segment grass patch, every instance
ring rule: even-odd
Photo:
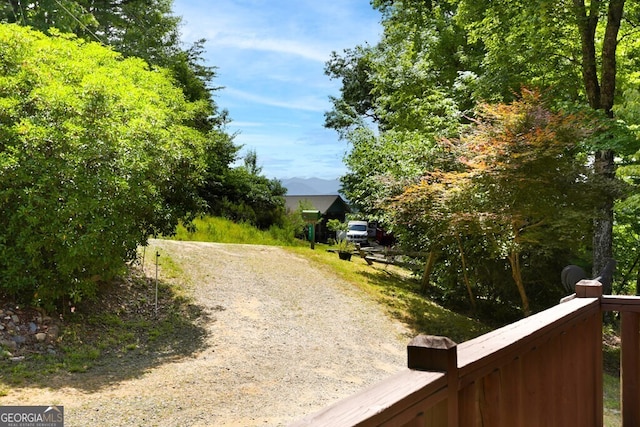
[[[190,230],[180,224],[175,235],[171,239],[183,241],[193,241],[242,244],[255,244],[277,246],[300,246],[305,244],[294,237],[293,229],[277,227],[272,227],[268,230],[260,230],[250,224],[242,223],[236,223],[224,218],[204,216],[195,219],[193,223],[196,229]]]
[[[613,374],[606,371],[605,370],[603,379],[604,415],[604,427],[617,427],[621,425],[620,384],[620,379],[619,375]]]
[[[204,343],[205,331],[196,324],[196,319],[204,317],[204,313],[185,296],[179,286],[173,286],[163,282],[159,282],[158,316],[155,312],[155,283],[143,276],[141,270],[134,270],[131,275],[102,289],[97,299],[79,304],[74,313],[65,314],[55,350],[44,354],[30,354],[20,361],[1,361],[0,366],[0,395],[7,394],[13,386],[49,386],[71,384],[80,388],[92,388],[135,377],[171,358],[188,356],[199,350]]]
[[[419,333],[446,336],[458,343],[465,341],[488,332],[493,328],[481,322],[439,306],[420,294],[420,283],[403,269],[391,266],[368,265],[362,258],[354,256],[350,262],[340,261],[336,253],[326,252],[333,247],[318,244],[315,251],[305,248],[290,248],[289,250],[311,260],[320,268],[332,271],[383,304],[389,313],[409,326],[415,334]],[[603,386],[604,398],[604,427],[616,427],[621,425],[620,404],[620,386],[619,367],[620,347],[614,343],[617,335],[617,331],[605,330]]]
[[[620,336],[619,325],[614,320],[614,324],[606,324],[603,331],[603,362],[604,366],[603,387],[604,425],[606,427],[617,427],[622,425],[620,397],[620,359],[621,351],[619,337]]]
[[[154,251],[147,251],[147,247],[139,248],[138,257],[141,261],[143,270],[146,271],[151,283],[155,286],[155,282],[154,278],[156,273],[156,261],[158,269],[162,271],[161,276],[172,284],[170,286],[174,298],[189,299],[188,292],[192,288],[192,284],[179,264],[170,257],[166,252],[159,248]],[[140,296],[142,303],[152,303],[155,305],[155,292],[145,295]]]
[[[71,373],[86,372],[101,355],[101,351],[97,348],[91,345],[82,344],[74,345],[62,347],[65,354],[63,365],[66,370]]]
[[[421,295],[419,282],[405,270],[391,265],[384,266],[379,264],[369,265],[359,256],[352,257],[351,261],[343,261],[339,259],[337,254],[326,251],[334,247],[321,244],[317,244],[315,250],[311,250],[307,247],[291,248],[287,249],[315,262],[322,269],[327,269],[336,273],[343,279],[369,295],[375,300],[382,304],[390,315],[406,324],[416,334],[425,334],[446,336],[459,343],[483,334],[489,331],[490,327],[475,319],[454,312],[436,304]]]

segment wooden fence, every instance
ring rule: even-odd
[[[640,425],[640,297],[603,296],[601,283],[585,279],[576,285],[576,294],[550,309],[458,345],[444,337],[417,336],[408,346],[408,368],[374,386],[299,421],[293,426],[393,426],[422,427],[486,426],[497,427],[532,426],[577,426],[586,427],[603,425],[603,399],[602,312],[607,311],[620,311],[622,320],[621,392],[623,427]]]

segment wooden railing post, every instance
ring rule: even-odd
[[[436,371],[447,372],[447,422],[449,427],[458,427],[458,381],[457,358],[457,344],[449,338],[436,336],[420,335],[411,340],[407,347],[408,361],[408,367],[413,370]]]
[[[575,284],[575,288],[576,298],[600,298],[602,302],[603,290],[603,285],[599,280],[593,279],[584,279]],[[604,418],[603,379],[603,373],[601,368],[600,371],[595,377],[596,401],[595,408],[596,412],[595,416],[597,425],[602,427]],[[602,345],[603,341],[602,332],[602,310],[600,316],[599,325],[595,333],[596,335],[593,350],[596,358],[595,365],[603,368],[603,352]]]
[[[603,293],[603,285],[597,280],[584,279],[578,282],[575,286],[576,298],[598,298],[602,297]]]
[[[635,426],[639,425],[640,421],[640,312],[623,311],[621,314],[621,390],[622,422],[624,427]]]

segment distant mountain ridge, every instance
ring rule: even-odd
[[[341,182],[337,179],[331,180],[316,178],[298,178],[294,177],[294,178],[285,179],[281,180],[282,185],[288,190],[286,194],[292,196],[297,195],[336,195],[340,193]]]

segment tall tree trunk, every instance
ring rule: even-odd
[[[25,25],[23,21],[24,17],[21,8],[20,1],[18,0],[10,0],[9,2],[12,9],[12,10],[14,21],[9,21],[11,22],[15,22],[20,23],[23,25]]]
[[[601,2],[600,0],[592,0],[590,4],[590,8],[588,16],[585,5],[584,0],[574,0],[574,6],[578,28],[580,33],[581,40],[582,60],[582,71],[583,81],[590,106],[595,109],[600,109],[600,88],[597,70],[597,65],[595,43],[595,37]]]
[[[610,0],[607,17],[607,22],[602,50],[602,66],[600,106],[596,108],[602,108],[609,117],[613,117],[612,109],[614,102],[617,66],[616,59],[616,54],[618,43],[618,34],[621,23],[625,0]]]
[[[600,207],[599,214],[594,221],[593,250],[592,277],[596,277],[606,265],[607,261],[613,257],[613,217],[614,197],[607,194]],[[594,167],[597,174],[604,177],[608,180],[614,181],[615,175],[614,152],[611,150],[602,150],[595,153]],[[603,289],[604,294],[612,294],[612,283],[607,283]]]
[[[615,83],[617,70],[616,55],[618,40],[618,35],[624,8],[625,0],[610,0],[608,5],[606,26],[602,50],[602,71],[600,80],[598,79],[595,49],[595,36],[602,0],[591,0],[589,14],[587,14],[584,0],[574,0],[574,8],[582,46],[582,71],[583,81],[589,103],[592,108],[603,110],[608,117],[613,117],[613,108],[615,92]],[[608,259],[612,257],[613,229],[613,212],[614,200],[613,196],[608,196],[602,202],[599,215],[594,222],[593,249],[593,272],[594,278],[604,267]],[[610,180],[615,180],[614,150],[601,150],[595,153],[594,166],[596,173]],[[611,287],[602,291],[607,294],[611,294]]]
[[[607,20],[602,50],[602,65],[600,107],[608,117],[613,117],[613,109],[617,68],[616,55],[618,40],[618,34],[621,23],[625,0],[610,0],[607,15]],[[595,220],[593,248],[593,273],[594,277],[599,274],[613,254],[612,246],[613,242],[613,215],[614,199],[612,195],[605,198],[601,207],[601,215]],[[594,166],[596,173],[611,181],[615,180],[615,166],[613,150],[602,150],[596,153]],[[611,294],[613,286],[608,282],[602,293]]]

